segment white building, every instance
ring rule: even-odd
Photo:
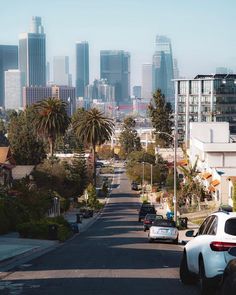
[[[22,100],[22,85],[23,87],[22,73],[18,70],[7,70],[9,71],[5,71],[5,109],[13,109],[18,110],[23,107]]]
[[[142,89],[141,93],[142,98],[144,98],[150,100],[152,97],[152,75],[153,67],[151,63],[147,63],[142,65]]]
[[[236,175],[236,143],[231,141],[228,122],[204,122],[206,123],[190,122],[190,147],[189,151],[190,161],[193,165],[197,160],[197,167],[200,173],[199,176],[206,188],[216,201],[221,204],[232,204],[231,196],[229,194],[229,183],[228,178]]]
[[[68,86],[72,86],[71,76],[69,73],[69,57],[67,56],[54,56],[53,61],[53,80],[54,84],[59,85]]]

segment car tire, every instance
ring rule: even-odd
[[[184,250],[180,265],[180,279],[183,284],[188,285],[196,284],[198,280],[197,278],[198,277],[194,275],[189,271],[187,263],[187,256],[185,251]]]
[[[179,240],[178,236],[174,241],[173,239],[173,244],[177,244],[178,246]]]
[[[205,268],[204,263],[202,258],[200,258],[199,263],[199,278],[201,291],[201,295],[212,295],[216,292],[215,291],[211,284],[210,286],[209,280],[206,277],[205,272]]]
[[[154,241],[152,237],[151,239],[148,235],[148,242],[150,243],[154,243],[152,242]]]

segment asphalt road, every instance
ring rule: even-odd
[[[125,174],[119,167],[115,174],[113,193],[100,218],[85,232],[51,252],[16,269],[0,282],[0,295],[10,294],[45,295],[69,295],[73,294],[90,295],[141,295],[164,294],[168,295],[189,294],[194,295],[199,293],[198,287],[187,287],[182,285],[179,280],[179,266],[182,250],[181,246],[164,243],[158,243],[148,244],[147,234],[142,231],[142,227],[138,220],[137,211],[140,205],[136,194],[130,191],[130,185]]]

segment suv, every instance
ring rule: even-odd
[[[146,214],[156,214],[156,211],[154,205],[148,204],[150,203],[144,203],[146,204],[142,204],[141,209],[140,207],[138,220],[140,223],[142,219],[143,220],[145,218]]]
[[[194,239],[191,240],[185,245],[180,267],[180,278],[183,284],[192,284],[197,283],[200,279],[201,291],[202,295],[209,294],[216,287],[222,276],[227,263],[234,258],[228,251],[231,248],[236,246],[236,213],[221,211],[209,215],[203,222],[195,236],[193,230],[186,232],[186,236],[190,237],[194,235]]]

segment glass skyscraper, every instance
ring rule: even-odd
[[[113,51],[111,50],[104,50],[100,52],[100,73],[101,79],[106,79],[110,85],[115,86],[115,100],[118,105],[124,103],[130,102],[130,54],[122,50]]]
[[[29,86],[46,86],[46,38],[43,27],[41,24],[41,17],[33,17],[31,25],[31,33],[26,33],[20,34],[19,39],[19,68],[22,73],[24,85]]]
[[[71,83],[71,76],[69,73],[69,57],[67,56],[54,56],[53,61],[53,83],[57,85],[71,86],[70,81]]]
[[[166,98],[166,101],[171,102],[174,106],[174,84],[172,80],[174,78],[173,63],[171,40],[165,36],[160,36],[159,34],[156,38],[156,50],[153,56],[153,91],[156,91],[159,87]]]
[[[84,41],[80,42],[77,42],[76,45],[76,93],[77,97],[84,97],[85,89],[85,88],[89,83],[89,46],[88,42]]]
[[[0,45],[0,107],[4,107],[5,103],[5,74],[4,72],[10,69],[17,69],[18,67],[18,46],[12,45]]]

